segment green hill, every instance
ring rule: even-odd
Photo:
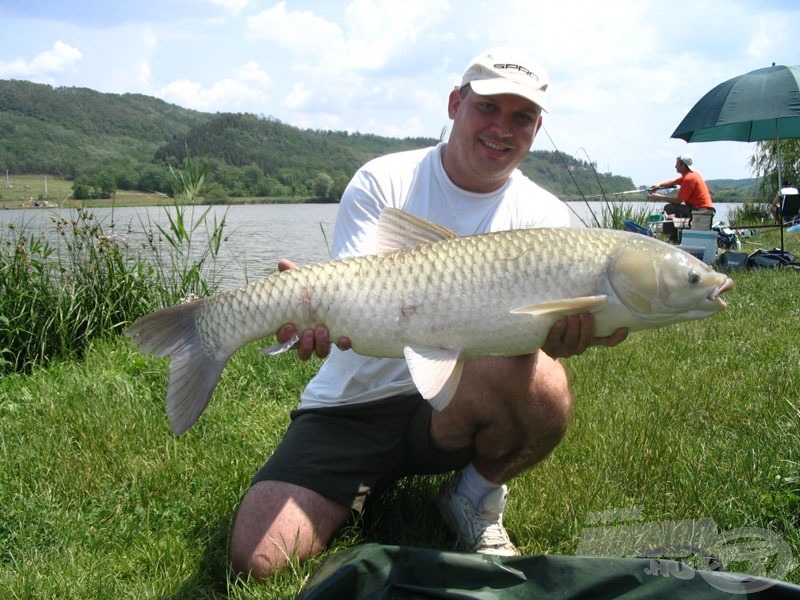
[[[750,178],[748,179],[724,179],[710,180],[706,183],[712,184],[720,188],[739,189],[748,189],[757,187],[760,180],[757,178]]]
[[[0,169],[16,174],[45,172],[81,183],[81,188],[98,195],[116,189],[170,192],[173,184],[168,165],[179,166],[187,155],[211,166],[205,195],[221,200],[230,197],[314,197],[336,201],[353,173],[367,160],[387,153],[433,145],[438,141],[432,138],[389,138],[369,134],[299,129],[273,118],[250,114],[204,113],[175,106],[155,98],[137,94],[107,94],[84,88],[56,87],[17,80],[0,80]],[[595,165],[558,152],[533,151],[520,168],[544,187],[564,198],[634,189],[630,177],[595,172]]]
[[[0,165],[5,169],[19,173],[59,173],[66,177],[88,172],[95,166],[118,162],[151,162],[156,149],[176,136],[183,136],[194,127],[208,120],[210,116],[168,104],[152,97],[130,94],[104,94],[85,88],[59,88],[17,80],[2,80],[0,84]]]

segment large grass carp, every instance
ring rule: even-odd
[[[244,287],[164,309],[140,318],[125,332],[142,351],[171,358],[166,404],[171,427],[178,434],[188,429],[203,412],[230,356],[245,344],[272,335],[284,323],[294,323],[300,331],[325,323],[333,340],[349,336],[353,351],[372,356],[405,358],[413,380],[422,395],[437,409],[445,407],[456,391],[464,359],[472,357],[525,355],[541,348],[552,325],[562,317],[587,311],[594,313],[597,335],[608,335],[622,326],[635,331],[706,317],[726,308],[721,296],[734,282],[677,247],[634,233],[600,229],[548,228],[526,229],[458,237],[449,230],[392,208],[380,214],[377,254],[325,262],[282,271]],[[290,349],[292,340],[269,349],[268,354]]]

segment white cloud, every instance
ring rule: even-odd
[[[18,59],[8,62],[0,61],[0,77],[36,77],[60,73],[73,68],[76,62],[80,60],[83,56],[79,50],[61,41],[56,41],[51,50],[42,52],[29,61]]]
[[[368,70],[382,67],[394,56],[413,47],[427,31],[431,30],[450,9],[449,1],[443,0],[406,0],[402,2],[395,0],[352,0],[345,10],[347,41],[345,46],[346,54],[338,58],[349,68]]]
[[[339,26],[320,17],[309,11],[286,11],[286,2],[282,1],[267,10],[246,19],[247,33],[251,38],[271,41],[286,49],[303,56],[322,57],[333,49],[334,52],[343,45],[343,35]]]
[[[344,10],[344,21],[341,26],[307,10],[288,11],[286,2],[282,1],[256,15],[247,18],[247,34],[253,39],[272,42],[293,53],[287,57],[300,77],[307,72],[331,79],[338,77],[344,72],[362,73],[384,67],[390,59],[412,48],[449,10],[449,2],[442,0],[352,0]]]
[[[447,0],[351,0],[343,12],[343,16],[337,23],[309,10],[290,10],[284,0],[246,19],[248,38],[254,43],[264,43],[265,68],[276,78],[280,75],[287,83],[279,82],[277,87],[283,88],[282,105],[290,112],[287,121],[299,126],[325,129],[340,128],[391,135],[425,135],[424,116],[399,117],[392,110],[419,110],[413,98],[422,91],[428,100],[431,96],[418,80],[420,68],[429,76],[429,65],[440,65],[444,60],[438,56],[431,56],[424,50],[428,43],[438,43],[441,35],[434,29],[447,18],[450,6]],[[436,96],[446,120],[444,109],[449,81],[440,81]],[[280,56],[280,64],[274,60],[273,56]]]
[[[13,78],[23,76],[28,76],[31,72],[28,64],[20,58],[12,61],[0,61],[0,77],[9,78]]]
[[[152,79],[152,69],[151,67],[152,55],[158,46],[158,36],[154,31],[147,29],[142,36],[143,44],[143,49],[145,56],[136,62],[133,71],[135,75],[134,78],[140,89],[146,89],[150,87]]]
[[[221,6],[234,15],[240,14],[249,4],[249,0],[205,0],[213,5]]]
[[[235,78],[226,78],[206,86],[198,82],[187,80],[178,80],[170,83],[161,89],[158,95],[169,102],[203,111],[242,111],[259,103],[263,104],[266,96],[266,91],[271,82],[271,78],[259,66],[255,61],[249,61],[234,70]]]
[[[139,64],[136,74],[135,79],[140,86],[145,88],[149,86],[151,82],[151,71],[150,64],[148,60],[142,60]]]
[[[35,57],[31,64],[31,69],[35,72],[60,72],[65,70],[74,66],[73,64],[82,58],[82,54],[79,50],[68,45],[60,41],[56,41],[52,50],[44,52]]]
[[[235,73],[238,77],[241,80],[262,88],[266,88],[272,83],[272,79],[269,74],[265,72],[255,60],[250,60],[241,66],[235,69]]]
[[[302,110],[310,98],[312,96],[301,82],[293,85],[289,93],[284,98],[283,104],[289,108],[295,110]]]

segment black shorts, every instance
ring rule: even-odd
[[[399,479],[409,475],[443,473],[463,468],[470,462],[473,452],[471,447],[453,452],[445,452],[432,447],[430,437],[431,405],[418,395],[396,397],[368,403],[293,411],[287,432],[267,462],[253,477],[251,484],[266,480],[284,481],[310,489],[357,512],[362,512],[365,498],[383,491]]]
[[[690,206],[683,204],[677,204],[669,203],[664,206],[664,214],[670,214],[676,216],[680,218],[687,218],[691,217],[692,209]]]

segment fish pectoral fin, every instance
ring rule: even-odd
[[[596,296],[590,296],[543,302],[517,308],[511,310],[511,314],[525,314],[533,316],[543,316],[562,317],[589,311],[607,302],[607,295],[598,295]]]
[[[395,208],[386,208],[380,213],[377,232],[377,254],[385,254],[409,247],[413,247],[425,243],[430,243],[456,237],[455,233],[445,227],[438,225]]]
[[[461,350],[457,348],[418,348],[404,347],[404,354],[413,382],[423,397],[437,410],[441,410],[447,406],[454,396],[461,377],[464,361],[459,358]]]
[[[296,333],[293,336],[283,343],[277,344],[267,348],[260,349],[261,354],[269,356],[274,356],[290,350],[300,341],[300,334]]]

